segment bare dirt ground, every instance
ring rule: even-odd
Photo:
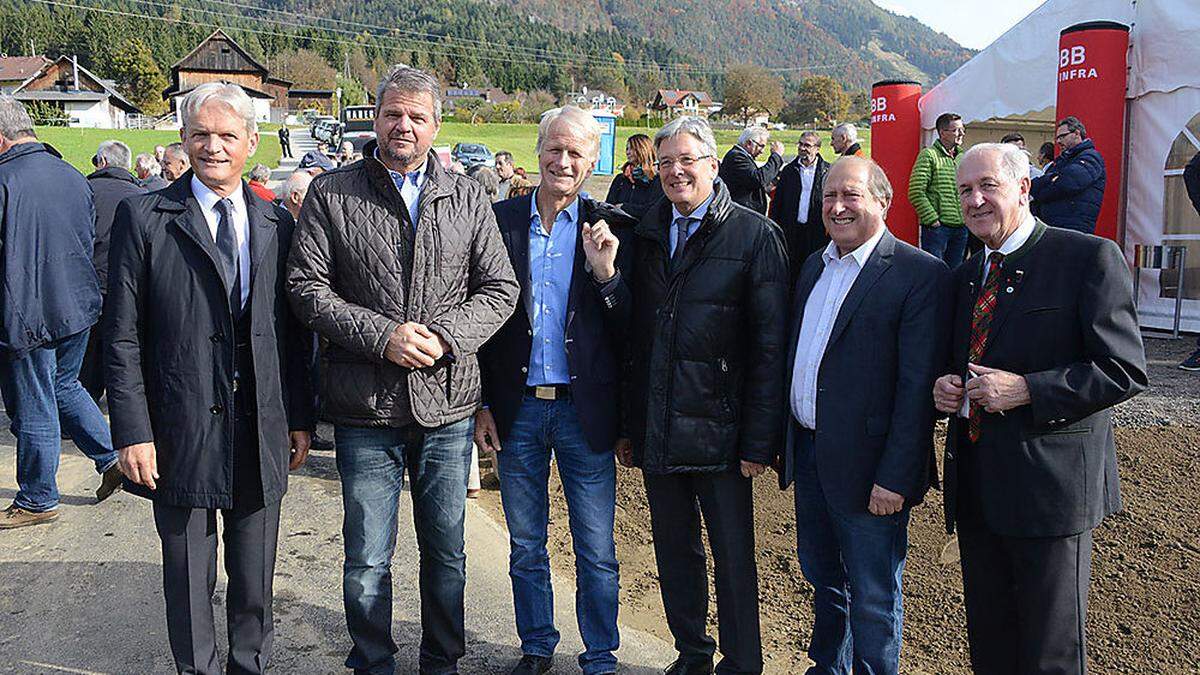
[[[1117,438],[1125,511],[1111,518],[1096,531],[1088,629],[1091,669],[1097,673],[1200,673],[1200,504],[1196,498],[1200,459],[1200,373],[1186,373],[1174,367],[1195,346],[1192,338],[1146,341],[1152,389],[1117,410]],[[942,522],[940,493],[931,492],[927,502],[913,512],[905,580],[905,622],[901,672],[934,674],[969,672],[961,580],[957,563],[945,565],[938,561],[947,540]],[[802,576],[795,555],[795,522],[791,492],[780,493],[771,477],[756,482],[756,539],[764,652],[769,673],[799,673],[809,664],[804,654],[811,628],[811,588]],[[660,599],[641,475],[637,470],[619,470],[616,536],[621,570],[621,622],[669,639]],[[573,559],[561,485],[552,477],[550,556],[562,579],[573,579]],[[499,492],[484,490],[480,502],[501,523]],[[710,623],[715,623],[715,606],[710,608]]]

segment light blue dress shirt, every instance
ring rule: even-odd
[[[574,267],[578,229],[579,198],[557,214],[551,231],[547,232],[543,226],[537,207],[536,191],[531,200],[529,249],[528,254],[530,279],[529,308],[532,332],[532,340],[526,386],[570,384],[570,374],[567,359],[565,336],[569,290]]]
[[[672,210],[672,219],[669,228],[669,234],[670,254],[673,258],[678,242],[678,230],[675,224],[678,218],[686,217],[692,219],[688,224],[687,238],[690,239],[699,227],[709,208],[715,196],[715,192],[704,202],[698,207],[689,216],[683,216],[673,205]]]
[[[426,179],[426,173],[427,163],[423,163],[417,171],[402,173],[387,169],[390,177],[400,194],[409,213],[411,222],[415,230],[418,219],[418,208],[420,194]],[[379,159],[378,148],[376,148],[376,159]]]

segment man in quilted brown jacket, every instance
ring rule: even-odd
[[[472,453],[473,417],[480,401],[480,375],[475,353],[513,312],[520,292],[487,195],[475,180],[445,171],[430,150],[440,126],[440,84],[427,73],[399,65],[380,82],[376,95],[375,140],[364,147],[363,159],[318,176],[312,183],[302,208],[289,263],[288,288],[295,312],[328,342],[321,359],[322,417],[333,424],[344,505],[344,601],[352,647],[345,664],[357,673],[390,674],[395,672],[390,566],[396,539],[398,496],[408,471],[419,548],[422,619],[420,673],[454,673],[465,650],[463,607],[465,568],[463,533],[468,471]]]

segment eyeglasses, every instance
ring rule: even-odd
[[[687,156],[682,156],[676,159],[665,159],[655,162],[655,167],[661,171],[669,171],[678,163],[679,166],[685,169],[692,167],[697,162],[703,159],[712,158],[712,154],[695,157]]]
[[[1055,135],[1055,141],[1061,141],[1076,132],[1070,131]]]

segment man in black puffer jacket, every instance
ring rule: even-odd
[[[784,419],[785,328],[788,270],[781,233],[767,218],[732,202],[725,184],[716,180],[718,171],[713,135],[705,120],[683,116],[662,128],[655,137],[665,201],[647,213],[635,230],[631,367],[627,368],[630,406],[627,425],[633,447],[621,450],[622,461],[643,468],[664,607],[680,656],[667,675],[710,674],[716,643],[705,633],[708,597],[705,555],[701,544],[700,515],[702,511],[714,555],[722,660],[717,672],[758,673],[762,670],[753,534],[752,477],[761,474],[778,450]]]

